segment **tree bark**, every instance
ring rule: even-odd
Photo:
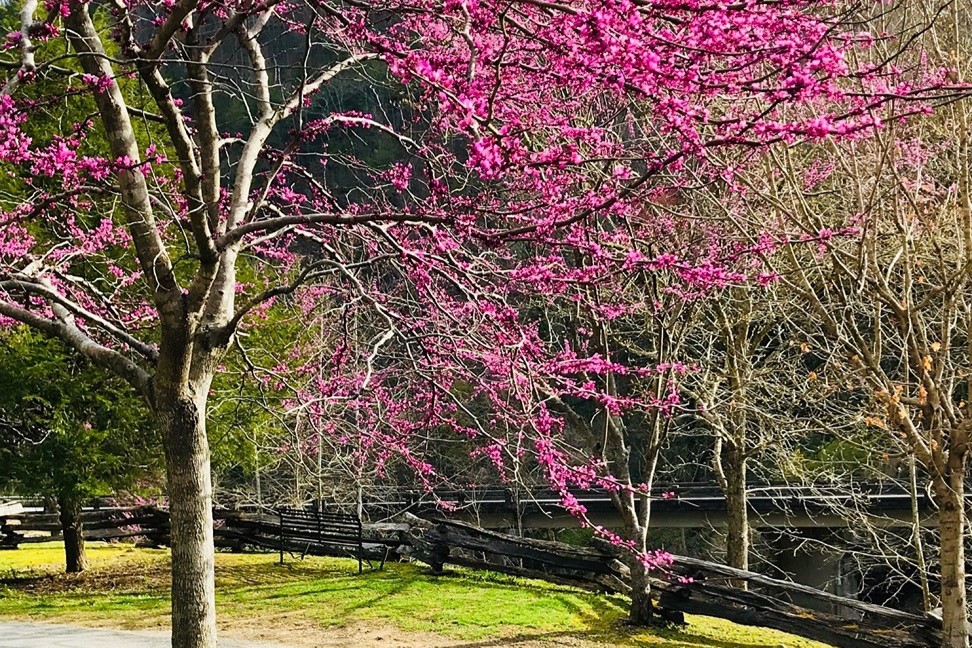
[[[86,554],[83,533],[83,526],[80,514],[80,503],[77,499],[61,495],[57,498],[65,555],[66,573],[80,573],[87,569],[89,565]]]
[[[936,479],[936,489],[939,500],[939,521],[941,540],[941,595],[943,630],[942,648],[969,648],[967,620],[967,602],[964,540],[965,524],[964,501],[964,457],[962,457],[962,465],[958,471],[952,465],[947,483],[940,479]],[[953,463],[951,456],[949,463]]]
[[[624,520],[624,529],[625,537],[633,542],[633,547],[638,554],[645,554],[647,547],[647,532],[651,510],[650,505],[651,501],[647,494],[637,494],[629,492],[615,496],[615,505]],[[648,626],[654,622],[654,611],[651,596],[651,582],[647,568],[638,555],[629,555],[627,560],[630,576],[630,587],[631,605],[629,611],[628,622],[635,626]],[[649,463],[647,483],[649,493],[654,474],[654,463]],[[629,473],[628,482],[632,482]]]
[[[183,394],[169,402],[158,405],[156,410],[165,443],[171,526],[172,570],[171,596],[172,600],[172,648],[216,648],[213,521],[210,455],[205,425],[205,396],[194,398],[187,394]]]
[[[747,470],[747,458],[733,447],[728,448],[725,465],[727,520],[726,559],[728,565],[737,569],[748,570],[749,542],[750,530],[748,520],[748,503],[746,482]],[[744,580],[734,585],[744,588],[747,586]]]
[[[636,626],[649,626],[653,621],[653,604],[651,598],[651,589],[648,571],[641,561],[636,558],[629,563],[631,578],[631,604],[629,612],[629,624]]]

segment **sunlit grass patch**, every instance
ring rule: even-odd
[[[769,630],[745,627],[706,617],[690,617],[688,626],[679,630],[632,630],[623,625],[626,600],[510,576],[456,569],[443,576],[431,576],[421,564],[388,563],[384,570],[357,573],[357,562],[349,559],[309,557],[301,561],[289,557],[281,567],[275,554],[217,554],[217,602],[220,625],[224,628],[259,627],[265,636],[297,627],[313,629],[372,623],[463,640],[524,639],[563,636],[575,637],[578,646],[619,645],[671,648],[711,647],[716,648],[821,648],[819,644]],[[137,549],[129,545],[89,544],[90,571],[79,575],[63,574],[61,546],[52,542],[0,553],[0,618],[16,618],[137,629],[166,626],[170,609],[168,587],[169,553],[164,550]]]

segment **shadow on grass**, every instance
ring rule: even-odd
[[[404,592],[412,584],[407,582],[401,582],[392,588],[368,599],[357,602],[345,608],[344,613],[344,617],[341,622],[348,621],[355,611],[376,606],[378,604]]]
[[[268,570],[263,566],[224,569],[222,575],[223,582],[219,594],[225,601],[257,609],[264,605],[271,606],[276,610],[326,610],[331,624],[339,625],[355,620],[357,612],[371,608],[381,608],[389,601],[398,597],[407,598],[406,591],[422,578],[416,571],[394,570],[380,572],[350,573],[344,569],[315,568],[307,566],[289,567],[285,565],[278,569]]]
[[[362,574],[324,564],[315,565],[308,561],[267,569],[267,565],[237,565],[224,567],[219,574],[224,601],[251,610],[259,610],[263,604],[278,612],[284,608],[326,612],[328,626],[377,618],[412,630],[453,633],[475,635],[505,635],[512,631],[554,631],[566,620],[575,630],[597,632],[624,615],[623,604],[614,598],[548,584],[519,580],[504,575],[450,570],[443,574],[433,575],[423,567],[407,564],[389,564],[384,571],[366,571]]]
[[[29,575],[4,577],[0,578],[0,586],[4,586],[16,589],[29,589],[38,585],[54,582],[56,577],[52,574],[46,574],[42,575]]]

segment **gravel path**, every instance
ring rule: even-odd
[[[169,633],[161,632],[138,632],[103,629],[82,628],[71,626],[24,622],[0,622],[0,648],[170,648]],[[234,640],[222,640],[219,644],[220,648],[286,648],[279,645],[259,644]]]

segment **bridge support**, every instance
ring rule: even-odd
[[[840,531],[825,529],[798,529],[786,534],[781,534],[772,539],[771,544],[773,554],[770,561],[776,569],[795,582],[848,598],[857,598],[860,587],[860,576],[846,559],[846,552],[839,549],[840,541]],[[829,605],[793,593],[793,603],[806,607],[852,619],[859,618],[856,612],[842,606]]]

